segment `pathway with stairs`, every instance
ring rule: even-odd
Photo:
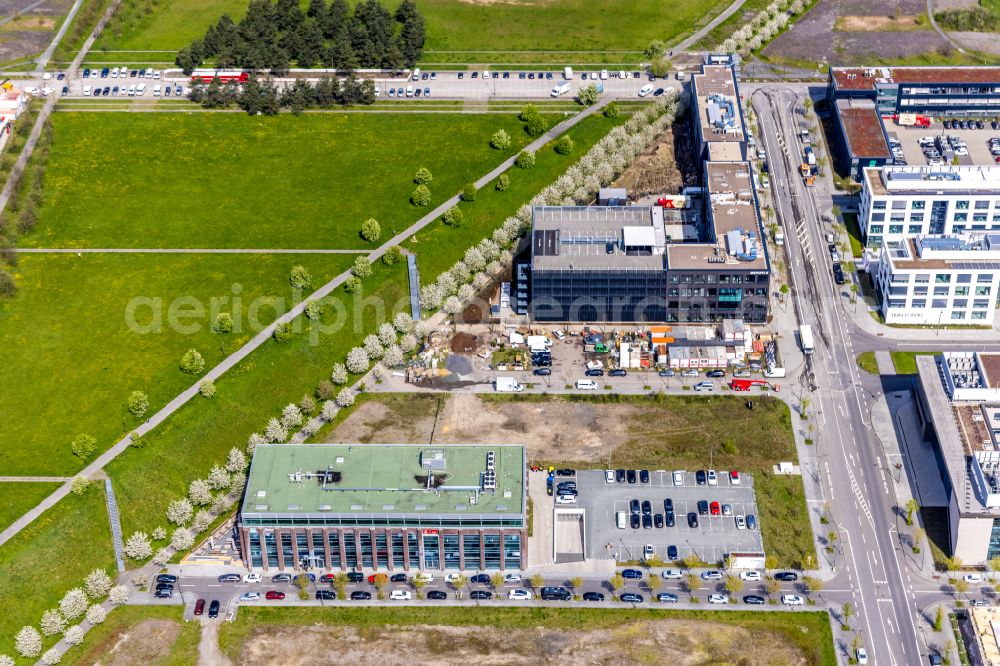
[[[105,478],[105,491],[106,501],[113,542],[116,558],[116,564],[119,572],[124,572],[125,568],[124,562],[123,541],[120,519],[117,503],[110,478]]]

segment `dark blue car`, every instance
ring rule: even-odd
[[[641,571],[637,569],[624,569],[621,573],[623,578],[628,579],[642,579],[643,575]]]
[[[490,575],[483,573],[474,575],[469,579],[473,583],[486,584],[490,584]]]

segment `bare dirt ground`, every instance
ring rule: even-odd
[[[996,33],[972,32],[948,32],[949,36],[953,38],[959,44],[966,48],[985,53],[1000,55],[1000,42],[998,42]]]
[[[14,61],[40,54],[51,41],[62,16],[66,14],[73,0],[48,0],[0,28],[0,62]],[[0,18],[9,17],[19,10],[31,4],[31,0],[0,0]]]
[[[93,662],[84,659],[79,663],[92,663],[99,666],[129,666],[153,662],[166,658],[171,654],[172,647],[180,632],[180,625],[175,621],[156,619],[147,619],[134,626],[130,627],[125,631],[112,635],[103,645],[95,646],[93,653]]]
[[[377,443],[426,443],[432,441],[444,444],[510,442],[522,443],[527,447],[529,458],[535,460],[601,460],[609,450],[626,442],[628,438],[627,424],[641,409],[629,405],[578,403],[555,401],[543,403],[521,402],[486,402],[467,392],[441,397],[442,405],[435,429],[436,400],[430,400],[430,396],[409,396],[409,406],[404,413],[378,399],[361,405],[331,433],[327,441]],[[553,423],[561,424],[557,430],[552,428]]]
[[[950,46],[933,30],[896,30],[881,32],[868,29],[857,31],[833,31],[838,17],[870,17],[913,16],[926,12],[926,3],[922,0],[891,0],[881,3],[873,3],[868,0],[821,0],[786,32],[769,44],[762,52],[765,58],[781,61],[820,63],[824,59],[831,64],[869,64],[873,58],[904,58],[934,50],[945,52]]]
[[[232,662],[226,657],[222,653],[219,648],[218,639],[218,623],[210,620],[202,624],[201,638],[199,644],[199,657],[198,666],[232,666]]]
[[[796,647],[773,635],[714,623],[680,620],[637,621],[606,629],[589,628],[585,631],[545,629],[501,629],[491,626],[460,627],[433,625],[414,626],[366,627],[360,631],[353,627],[315,625],[310,627],[266,627],[256,630],[244,645],[237,663],[247,666],[271,665],[278,654],[285,666],[302,666],[326,662],[335,654],[337,662],[360,665],[417,664],[428,666],[475,663],[480,666],[507,666],[564,663],[600,665],[641,664],[667,664],[682,666],[709,664],[769,665],[796,666],[808,663]]]
[[[690,135],[685,121],[676,125],[659,136],[652,147],[639,156],[633,163],[611,186],[616,187],[625,187],[637,198],[650,195],[674,194],[680,192],[683,187],[695,184],[698,178],[694,165]]]

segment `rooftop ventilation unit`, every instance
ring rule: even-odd
[[[436,471],[440,471],[446,468],[445,450],[435,449],[437,450],[426,450],[421,452],[421,467],[426,470]]]
[[[494,492],[497,488],[496,472],[492,470],[488,470],[484,473],[483,480],[483,490],[489,492]]]

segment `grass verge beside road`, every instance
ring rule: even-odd
[[[35,506],[45,497],[59,487],[59,483],[10,482],[0,484],[0,531],[5,529],[28,510]]]
[[[895,352],[890,352],[890,354],[897,374],[909,374],[913,375],[917,374],[916,357],[919,355],[933,355],[940,354],[940,351]]]
[[[123,664],[128,663],[161,666],[189,666],[198,662],[198,648],[201,626],[199,622],[182,621],[182,606],[172,605],[168,606],[123,606],[111,611],[105,622],[90,629],[81,645],[70,649],[60,662],[64,666],[70,666],[108,663]]]
[[[853,213],[843,213],[842,217],[848,233],[852,253],[854,257],[862,257],[864,245],[863,242],[857,214]]]
[[[95,482],[83,496],[69,495],[0,547],[0,602],[7,611],[0,618],[0,653],[13,654],[13,638],[17,631],[26,624],[37,625],[44,611],[58,606],[58,602],[69,589],[81,585],[85,576],[95,568],[103,568],[113,574],[114,556],[102,482]],[[45,640],[46,646],[54,644],[59,636]]]
[[[872,375],[880,375],[874,351],[867,351],[859,354],[856,359],[857,364],[860,369]]]
[[[238,662],[242,650],[258,636],[271,639],[284,633],[287,641],[301,640],[298,628],[321,632],[324,624],[331,625],[329,631],[347,628],[364,640],[377,656],[382,638],[410,627],[429,632],[429,637],[450,641],[457,636],[448,627],[488,627],[504,632],[531,631],[559,632],[557,655],[585,633],[597,645],[575,647],[593,656],[591,648],[603,650],[605,641],[625,664],[635,658],[641,663],[672,663],[676,650],[704,654],[705,663],[734,663],[742,644],[723,640],[706,641],[706,636],[729,627],[738,628],[737,634],[761,647],[779,645],[786,651],[774,663],[798,663],[813,666],[834,666],[836,660],[828,616],[822,612],[675,611],[656,609],[536,608],[476,607],[403,608],[379,608],[377,614],[366,608],[242,608],[234,623],[222,623],[219,632],[219,643],[224,654]],[[525,635],[526,642],[515,650],[512,663],[528,663],[540,654],[539,639],[532,641]],[[658,641],[641,639],[650,635],[644,628],[655,627],[660,622],[673,623],[677,630]],[[426,647],[440,658],[455,653],[442,645]],[[501,647],[485,642],[474,647],[481,654],[489,654]],[[470,631],[459,633],[463,642],[470,641]]]

